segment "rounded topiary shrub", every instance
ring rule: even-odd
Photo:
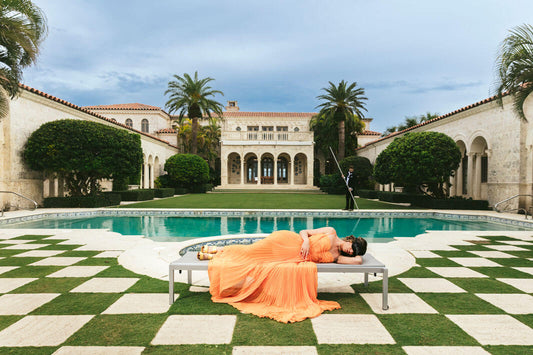
[[[209,180],[209,167],[207,162],[202,158],[197,155],[191,154],[176,154],[168,159],[165,163],[164,170],[168,172],[169,178],[178,187],[188,187],[195,186],[207,183]]]

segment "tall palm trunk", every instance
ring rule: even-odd
[[[339,136],[338,141],[338,159],[339,161],[343,159],[344,159],[345,153],[345,122],[344,120],[340,120],[338,124],[338,132]]]
[[[198,117],[192,117],[191,132],[191,154],[197,154],[197,150],[198,142],[197,144],[198,128]]]

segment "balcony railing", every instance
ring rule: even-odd
[[[243,132],[223,132],[221,136],[221,140],[232,141],[270,141],[274,142],[293,141],[313,141],[313,132],[272,132],[250,131],[245,131]]]

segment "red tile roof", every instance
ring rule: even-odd
[[[355,149],[359,150],[376,143],[399,135],[400,134],[410,131],[422,126],[438,121],[479,106],[485,104],[492,102],[498,99],[499,95],[495,95],[467,106],[463,107],[451,112],[421,123],[417,125],[408,128],[401,131],[394,132],[386,136],[376,140],[368,143],[363,146]],[[503,97],[509,95],[509,92],[504,92],[502,95]]]
[[[377,135],[381,136],[381,133],[379,132],[369,130],[365,130],[361,133],[357,135]]]
[[[159,107],[137,103],[127,103],[125,104],[102,105],[91,106],[87,106],[83,107],[83,108],[91,110],[161,110],[161,108]]]
[[[164,128],[166,129],[161,129],[155,132],[155,133],[160,134],[170,133],[175,134],[176,132],[176,130],[171,128]]]
[[[69,107],[82,112],[106,121],[131,131],[151,138],[164,143],[174,148],[179,148],[166,141],[154,136],[137,130],[125,125],[121,123],[116,122],[116,120],[112,119],[106,117],[95,113],[86,108],[78,106],[67,101],[58,98],[54,96],[38,90],[23,84],[19,84],[20,87],[25,90],[35,94],[41,96]]]
[[[267,117],[272,118],[309,118],[317,114],[316,113],[308,112],[256,112],[234,111],[226,111],[222,113],[224,118],[250,118],[248,117],[257,118]],[[172,115],[171,118],[176,120],[179,116],[177,115]],[[212,113],[212,117],[216,117],[216,114]]]

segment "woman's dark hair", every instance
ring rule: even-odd
[[[354,254],[350,255],[341,251],[341,255],[346,256],[352,257],[354,256],[361,255],[361,256],[365,254],[367,249],[367,242],[364,238],[360,237],[357,237],[357,238],[352,235],[349,236],[342,239],[345,241],[353,243],[352,244],[352,249],[354,252]]]

